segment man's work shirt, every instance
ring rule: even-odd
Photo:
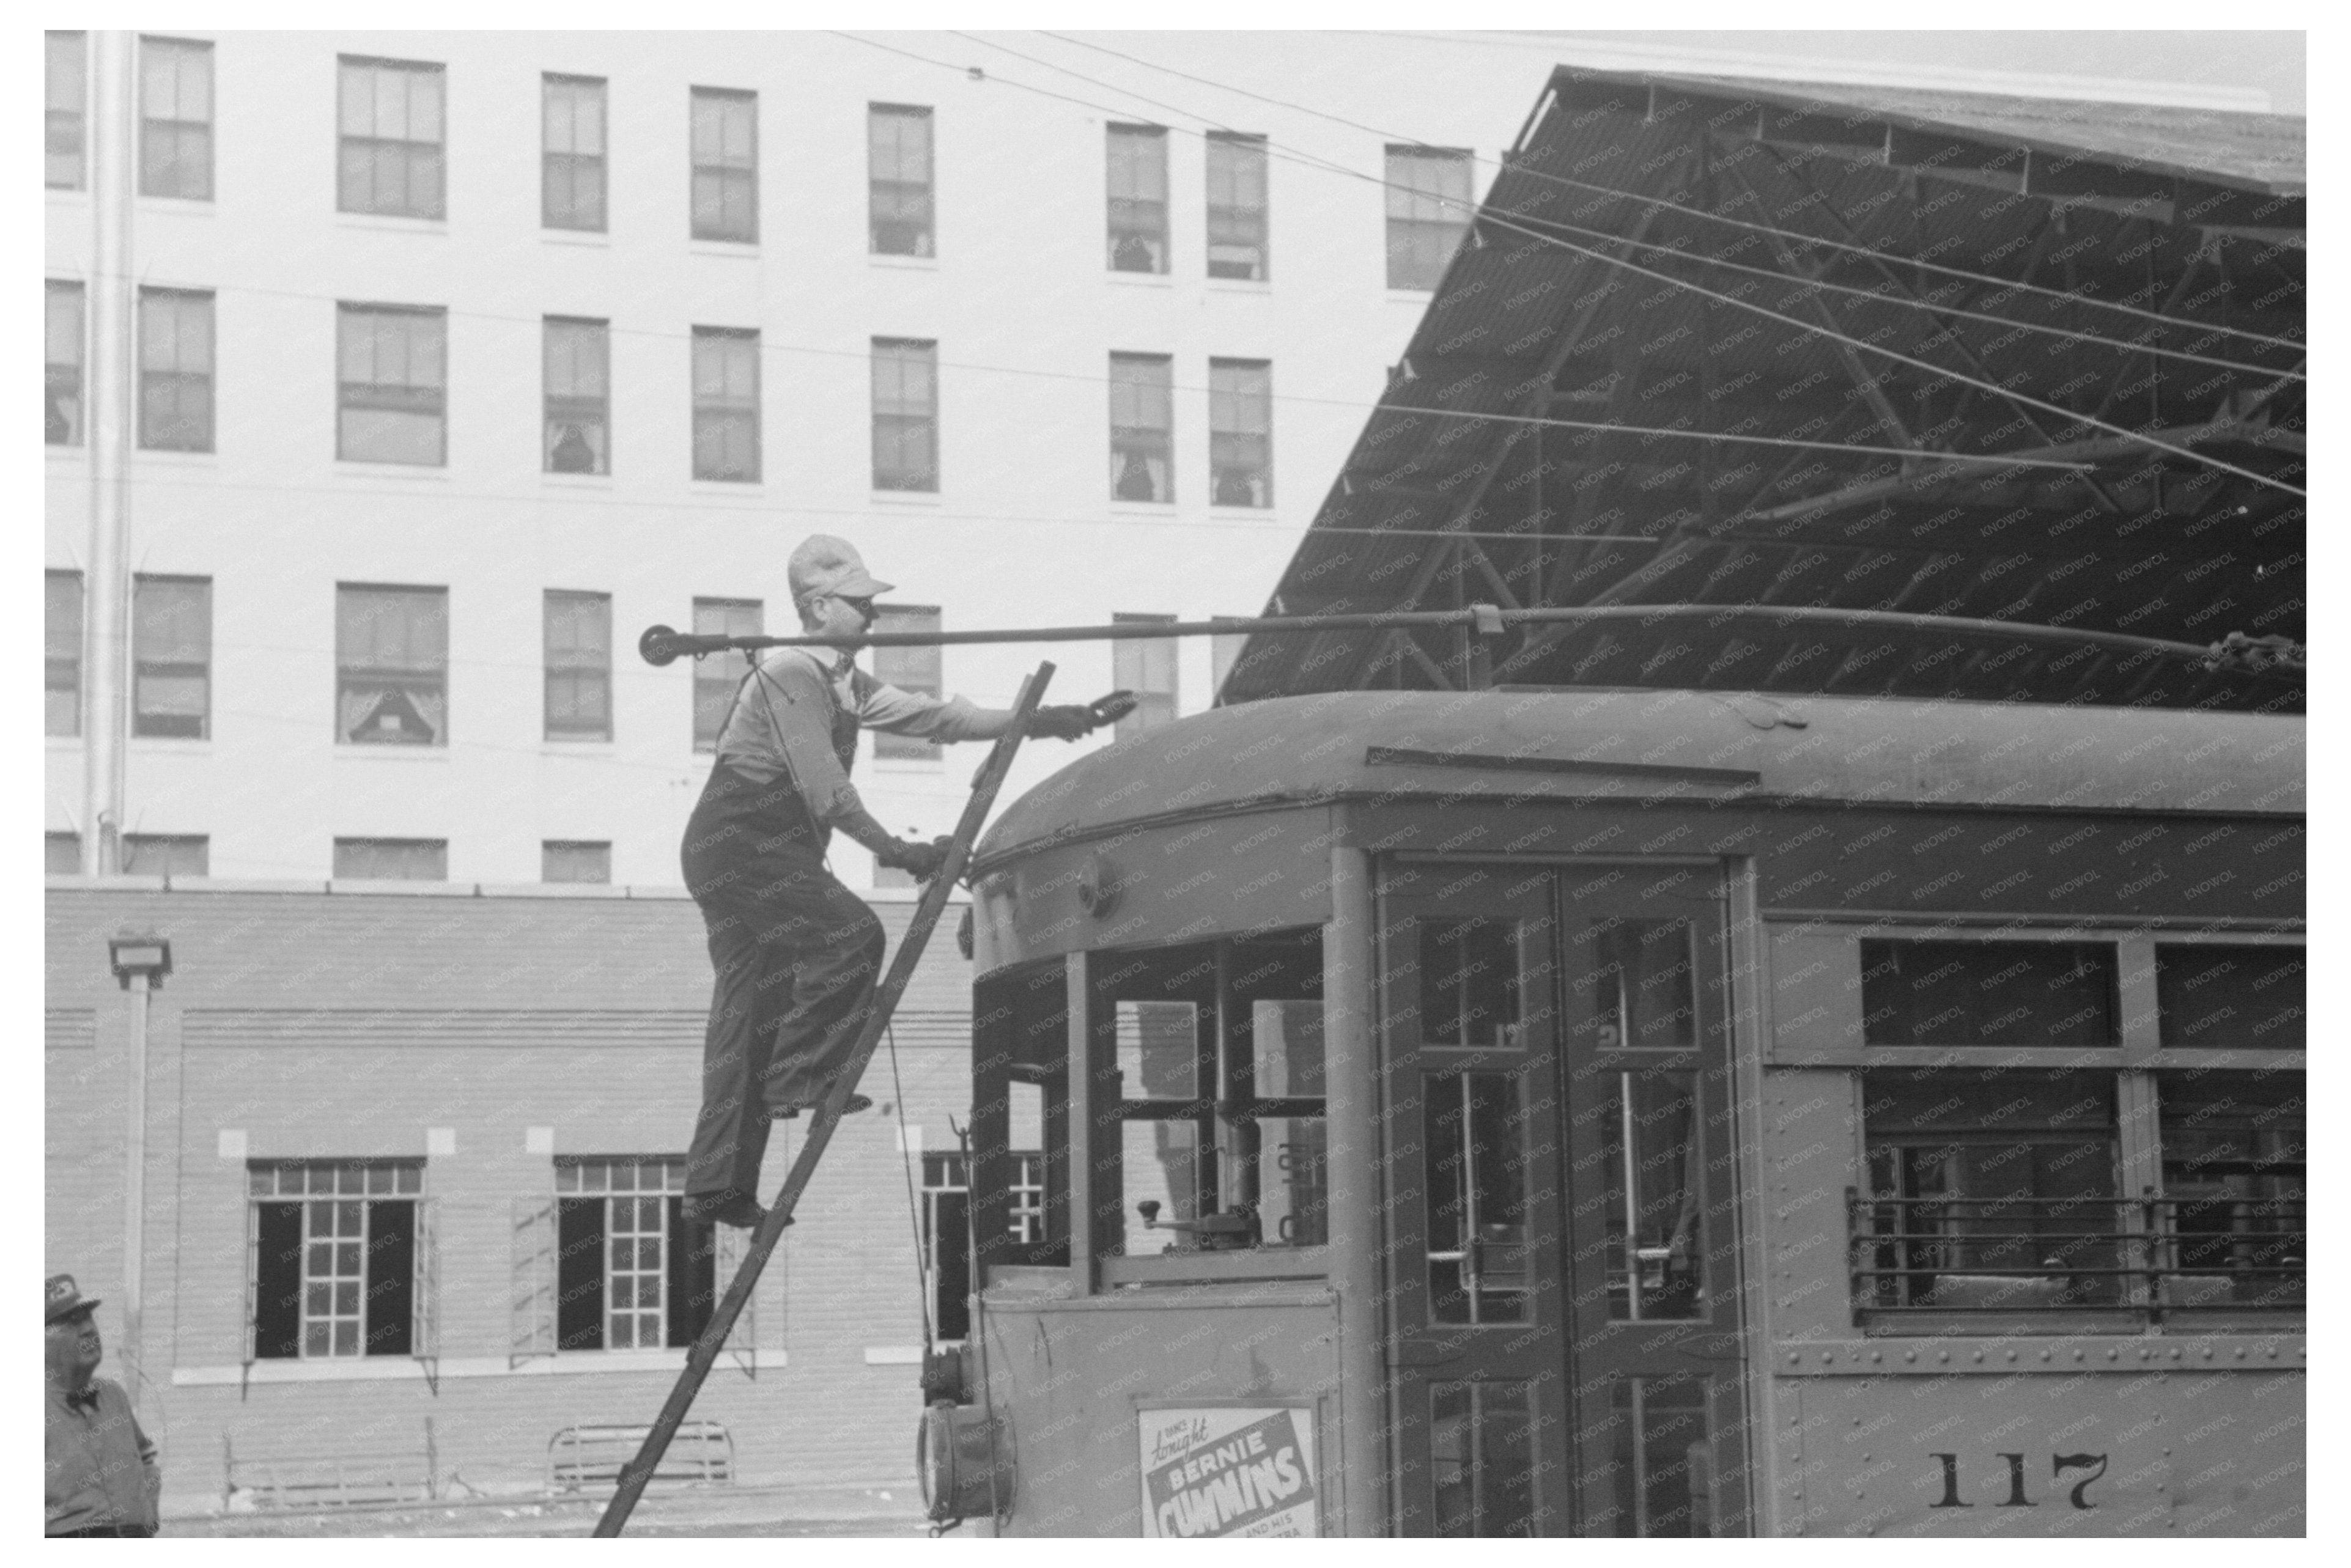
[[[96,1379],[78,1396],[45,1379],[47,1534],[56,1534],[93,1526],[123,1525],[153,1529],[156,1524],[155,1500],[160,1482],[156,1449],[139,1427],[124,1391],[111,1380]]]
[[[858,728],[872,728],[946,743],[984,737],[989,715],[959,697],[943,699],[887,685],[855,666],[852,653],[844,650],[830,664],[820,649],[779,648],[766,651],[737,697],[716,745],[717,763],[762,784],[788,776],[815,822],[825,827],[863,808],[849,776]]]

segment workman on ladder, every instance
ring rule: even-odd
[[[722,724],[712,773],[688,823],[681,854],[684,879],[705,920],[716,980],[705,1040],[702,1105],[690,1150],[684,1217],[691,1221],[754,1228],[764,1215],[756,1193],[770,1124],[821,1103],[855,1044],[880,977],[885,943],[881,921],[826,868],[825,849],[835,828],[871,851],[879,862],[927,881],[946,860],[946,840],[922,843],[894,838],[866,811],[849,777],[861,727],[945,742],[996,738],[1009,727],[1012,713],[892,688],[855,667],[853,648],[772,648],[758,653]],[[872,579],[848,541],[815,534],[789,558],[788,583],[807,635],[862,637],[875,618],[873,599],[893,586]],[[1037,708],[1027,733],[1074,741],[1105,721],[1092,706],[1071,705]],[[872,1102],[852,1094],[846,1110],[866,1110]]]

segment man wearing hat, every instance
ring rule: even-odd
[[[46,1532],[48,1537],[151,1537],[156,1531],[160,1475],[156,1450],[135,1419],[129,1398],[118,1384],[94,1375],[102,1355],[102,1343],[92,1315],[98,1301],[81,1299],[73,1277],[59,1273],[46,1280]]]
[[[770,1124],[822,1103],[852,1051],[880,977],[885,938],[879,919],[825,867],[825,848],[834,829],[872,851],[878,862],[927,880],[946,860],[945,840],[926,844],[895,839],[867,812],[848,777],[861,727],[946,742],[996,738],[1009,727],[1011,713],[891,688],[855,667],[852,647],[767,649],[756,658],[722,723],[711,777],[690,819],[681,853],[685,883],[705,917],[716,979],[705,1040],[703,1102],[689,1155],[685,1215],[691,1220],[750,1228],[764,1217],[755,1193]],[[872,600],[893,587],[872,577],[848,541],[816,534],[789,558],[789,585],[807,634],[862,637],[876,616]],[[1039,707],[1029,733],[1074,740],[1106,720],[1087,706]],[[849,1111],[868,1108],[865,1096],[850,1096]]]

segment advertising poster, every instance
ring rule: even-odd
[[[1307,1406],[1151,1409],[1138,1412],[1145,1537],[1188,1538],[1217,1536],[1313,1537],[1319,1533],[1312,1407]]]

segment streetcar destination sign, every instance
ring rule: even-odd
[[[1220,1536],[1312,1537],[1319,1534],[1311,1406],[1220,1407],[1144,1409],[1138,1412],[1144,1534],[1155,1539]]]

